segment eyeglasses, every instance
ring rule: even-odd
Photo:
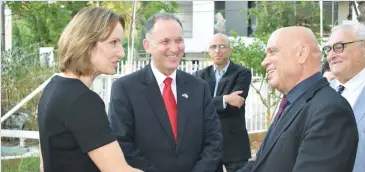
[[[332,50],[338,54],[343,52],[345,47],[345,45],[358,42],[365,41],[363,40],[359,40],[355,41],[342,43],[337,43],[333,44],[332,48],[331,46],[324,46],[322,49],[322,50],[326,56],[327,55],[330,53],[331,49]]]
[[[218,48],[220,50],[221,49],[225,49],[229,46],[226,45],[221,44],[217,45],[213,45],[209,46],[210,51],[211,50],[214,50]]]

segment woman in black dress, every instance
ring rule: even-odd
[[[97,7],[89,7],[82,10],[72,19],[63,32],[58,43],[58,55],[60,62],[60,68],[62,75],[54,76],[44,90],[38,105],[38,120],[40,136],[41,150],[41,155],[45,172],[84,172],[102,171],[109,172],[140,171],[129,166],[126,162],[122,151],[115,137],[111,133],[103,100],[94,92],[89,89],[95,77],[101,74],[114,74],[116,68],[121,58],[125,56],[124,50],[122,44],[124,37],[124,19],[112,11]]]

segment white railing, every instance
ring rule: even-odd
[[[245,116],[246,120],[246,124],[247,130],[251,133],[266,131],[267,127],[266,108],[261,101],[259,96],[251,86],[248,95],[246,102],[245,100],[246,106],[246,114]],[[99,94],[105,103],[107,113],[108,112],[111,90],[112,82],[116,79],[125,75],[128,74],[127,72],[123,73],[125,71],[129,71],[125,69],[126,70],[120,70],[119,74],[113,75],[101,75],[96,78],[92,86],[92,90]],[[206,67],[211,64],[211,62],[199,61],[199,64],[189,61],[185,61],[180,64],[179,69],[191,73],[195,71]],[[134,61],[132,67],[133,65],[132,71],[136,71],[142,69],[149,61]],[[269,90],[269,85],[264,84],[260,91],[262,95],[266,95]],[[255,74],[252,77],[252,81],[259,79],[261,77]],[[253,85],[258,89],[260,83],[252,82]],[[126,65],[125,63],[121,65]]]
[[[39,140],[39,131],[35,131],[17,130],[5,129],[1,129],[0,138],[4,137],[11,138],[19,138],[19,146],[24,148],[25,144],[25,139],[34,139]],[[1,124],[12,115],[17,111],[25,104],[35,97],[36,95],[42,91],[49,82],[54,75],[60,75],[57,73],[50,77],[27,96],[8,112],[3,116],[1,118]],[[28,151],[21,155],[1,156],[1,160],[9,159],[24,158],[29,157],[38,156],[39,152],[37,149],[33,149],[30,151]]]
[[[22,100],[14,107],[8,112],[3,116],[1,118],[1,124],[8,118],[18,110],[25,104],[33,98],[40,92],[41,92],[48,83],[53,76],[56,75],[60,75],[58,74],[54,74],[43,83],[39,86],[32,92]]]
[[[25,139],[32,139],[39,140],[39,131],[35,131],[19,130],[5,129],[1,129],[1,137],[14,138],[19,138],[19,147],[25,147]]]
[[[39,132],[37,131],[32,131],[20,130],[16,130],[2,129],[1,132],[1,137],[18,138],[36,139],[38,140],[39,138]]]
[[[19,138],[20,140],[20,144],[19,142],[20,147],[24,147],[25,145],[25,139],[39,139],[39,131],[31,131],[19,130],[15,130],[1,129],[0,137],[16,138]],[[1,118],[1,124],[12,115],[17,111],[25,104],[35,97],[38,93],[40,93],[49,82],[52,77],[56,75],[60,75],[61,74],[58,73],[54,74],[50,77],[22,100],[14,107],[8,112],[3,116]]]

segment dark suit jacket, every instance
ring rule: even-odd
[[[255,162],[250,162],[243,168],[237,172],[338,172],[350,172],[352,171],[356,154],[358,139],[358,135],[355,118],[350,105],[343,97],[330,87],[326,77],[320,80],[294,102],[290,109],[286,109],[275,129],[273,124],[270,128],[262,146],[259,151]]]
[[[118,79],[112,83],[111,100],[109,110],[109,115],[113,132],[117,137],[119,143],[125,155],[127,162],[132,166],[147,171],[170,172],[212,172],[216,171],[222,154],[221,146],[222,140],[220,122],[214,107],[208,86],[204,81],[184,72],[177,70],[176,79],[177,89],[178,133],[177,144],[175,143],[171,127],[168,116],[159,87],[149,64],[146,67],[138,71]]]
[[[224,138],[223,145],[223,156],[222,158],[223,162],[230,162],[243,160],[247,160],[251,157],[251,153],[249,140],[248,133],[246,129],[245,114],[245,104],[240,108],[233,107],[228,104],[225,110],[223,104],[223,95],[227,95],[235,91],[243,90],[243,92],[241,96],[246,99],[249,91],[252,75],[250,69],[241,66],[236,64],[231,61],[228,67],[226,72],[223,76],[219,82],[216,95],[213,99],[214,104],[218,114],[221,122],[223,138]],[[215,75],[213,69],[213,65],[206,68],[198,71],[194,75],[205,80],[209,84],[211,91],[211,96],[213,97],[216,82]]]

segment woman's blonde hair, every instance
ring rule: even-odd
[[[111,34],[116,25],[120,23],[124,29],[125,23],[124,19],[119,15],[112,11],[99,7],[86,7],[77,13],[66,27],[63,32],[59,40],[58,45],[58,55],[60,62],[60,71],[63,72],[69,71],[79,76],[92,75],[94,71],[93,66],[90,60],[92,52],[98,41],[105,41]]]

